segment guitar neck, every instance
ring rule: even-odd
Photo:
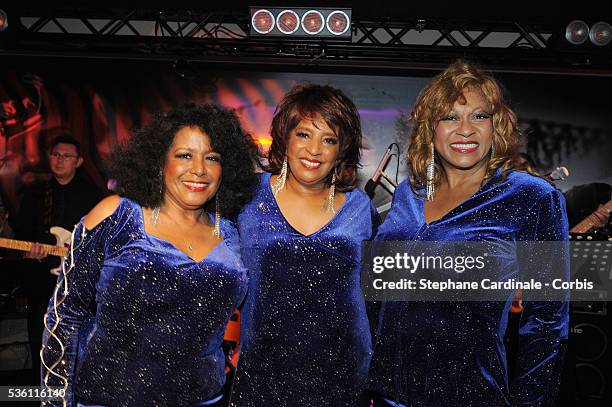
[[[572,233],[585,233],[595,226],[594,218],[592,217],[596,215],[591,214],[575,226],[569,231]],[[604,210],[608,212],[609,215],[612,210],[612,200],[609,200],[603,207]]]
[[[5,248],[18,250],[23,251],[30,251],[32,247],[33,243],[31,242],[4,238],[0,238],[0,247]],[[48,255],[52,255],[60,257],[64,257],[68,251],[67,247],[55,246],[47,244],[42,244],[42,248]]]

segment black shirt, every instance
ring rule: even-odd
[[[71,232],[82,217],[88,213],[103,197],[102,193],[91,183],[75,176],[67,185],[61,185],[53,178],[49,181],[37,184],[27,188],[23,193],[15,226],[16,239],[56,245],[56,238],[48,230],[53,226],[59,226]],[[41,309],[41,315],[55,285],[56,276],[50,275],[49,270],[60,265],[60,258],[53,256],[47,256],[41,263],[27,258],[22,261],[19,274],[30,303],[34,305],[34,310]]]
[[[49,234],[49,227],[54,226],[59,226],[71,232],[80,219],[85,215],[100,201],[103,195],[97,188],[87,181],[81,178],[76,177],[65,185],[61,185],[53,178],[49,181],[30,187],[24,192],[19,210],[19,214],[16,226],[16,234],[18,239],[48,243],[55,243],[55,239]]]

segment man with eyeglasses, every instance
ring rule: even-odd
[[[50,180],[27,188],[23,194],[15,227],[16,239],[56,245],[56,239],[50,232],[51,226],[59,226],[70,232],[83,216],[89,212],[102,198],[103,194],[92,184],[77,174],[77,170],[84,164],[79,142],[71,136],[61,135],[50,142],[48,149],[48,161],[52,176]],[[33,368],[33,384],[39,382],[39,352],[41,345],[43,326],[43,316],[57,278],[48,271],[60,265],[59,257],[47,256],[41,244],[35,244],[30,252],[24,255],[22,278],[24,291],[28,297],[28,326]]]

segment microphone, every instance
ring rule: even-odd
[[[388,179],[384,174],[384,170],[390,160],[392,155],[391,151],[392,151],[393,144],[391,144],[386,150],[373,175],[367,182],[364,188],[365,192],[372,198],[374,194],[374,191],[380,181],[381,175]]]
[[[566,179],[569,175],[569,170],[564,166],[560,166],[555,168],[552,172],[545,176],[548,178],[553,181],[562,180]]]

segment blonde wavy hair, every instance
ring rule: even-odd
[[[412,129],[410,144],[408,150],[408,160],[411,174],[409,179],[412,187],[415,191],[423,188],[426,184],[427,165],[431,158],[431,148],[437,124],[452,109],[454,102],[465,103],[464,93],[467,89],[480,91],[489,105],[488,113],[492,114],[493,126],[493,154],[487,165],[487,169],[483,184],[494,175],[500,166],[504,177],[508,170],[524,171],[539,176],[536,172],[523,164],[519,164],[517,160],[519,148],[523,145],[524,137],[517,124],[517,116],[506,103],[502,87],[497,80],[474,64],[460,60],[453,63],[446,69],[435,77],[419,94],[411,117]],[[446,174],[436,153],[434,182],[437,190]]]

